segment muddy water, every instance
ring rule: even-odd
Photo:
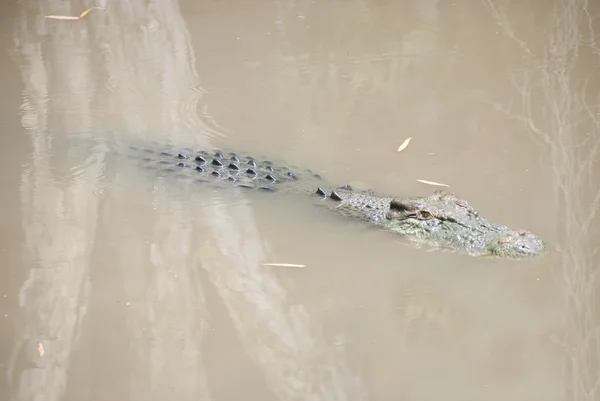
[[[490,2],[280,1],[161,2],[137,1],[102,3],[80,20],[48,19],[43,16],[80,15],[85,9],[80,2],[43,0],[0,5],[2,91],[0,95],[1,222],[0,243],[0,400],[440,400],[599,400],[599,341],[595,298],[598,232],[598,144],[600,140],[596,45],[593,31],[595,10],[574,0],[557,4]],[[493,221],[534,231],[546,241],[549,250],[540,258],[521,262],[489,260],[429,249],[327,213],[291,196],[215,190],[139,169],[111,153],[111,144],[145,142],[249,151],[310,168],[338,184],[348,183],[395,195],[427,195],[435,189],[416,180],[443,182]],[[276,262],[305,265],[297,268],[264,266]],[[411,136],[409,148],[398,154],[398,145]]]

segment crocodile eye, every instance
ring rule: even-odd
[[[433,216],[430,212],[424,210],[420,210],[417,214],[417,218],[421,220],[428,220],[434,217]]]

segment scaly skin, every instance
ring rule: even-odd
[[[530,232],[523,230],[512,230],[507,227],[494,224],[479,215],[478,211],[471,207],[466,200],[459,198],[455,194],[443,191],[437,191],[427,197],[400,198],[378,197],[368,193],[359,193],[355,194],[344,191],[335,191],[334,196],[341,204],[341,208],[348,208],[347,214],[353,214],[357,211],[369,220],[387,230],[418,240],[465,252],[474,256],[494,256],[507,259],[519,259],[541,255],[544,249],[543,241]]]
[[[370,191],[354,192],[348,185],[330,192],[323,189],[321,177],[308,170],[302,170],[280,163],[275,165],[268,161],[259,161],[253,157],[231,153],[186,150],[167,152],[129,146],[130,155],[144,162],[147,168],[163,170],[224,186],[238,186],[244,188],[270,190],[284,189],[307,194],[317,194],[327,199],[331,209],[351,217],[367,221],[392,232],[435,245],[464,252],[474,256],[493,256],[506,259],[519,259],[537,256],[544,252],[544,243],[530,231],[514,230],[504,226],[493,224],[484,218],[464,200],[451,193],[438,190],[429,196],[421,197],[399,198],[379,196]]]

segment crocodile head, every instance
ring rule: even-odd
[[[540,255],[544,249],[544,242],[531,232],[522,230],[512,230],[507,227],[494,224],[481,217],[477,211],[469,205],[467,201],[445,191],[436,191],[432,196],[413,198],[392,199],[385,217],[385,225],[389,230],[422,240],[454,249],[461,250],[473,255],[488,255],[511,259],[519,259]]]

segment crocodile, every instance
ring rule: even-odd
[[[152,146],[127,146],[129,156],[139,161],[143,167],[170,173],[219,186],[234,187],[266,191],[288,190],[313,196],[320,196],[332,209],[347,216],[368,222],[388,231],[405,236],[410,239],[431,244],[435,247],[462,252],[472,256],[485,256],[506,259],[522,259],[542,255],[545,246],[544,242],[530,231],[515,229],[492,223],[485,218],[465,200],[453,193],[443,190],[437,190],[429,196],[409,197],[384,196],[376,194],[371,190],[354,190],[349,185],[331,186],[318,174],[283,163],[279,163],[245,154],[216,150],[174,149]]]

